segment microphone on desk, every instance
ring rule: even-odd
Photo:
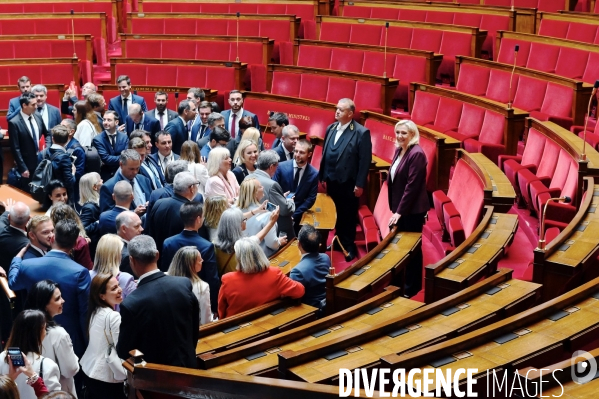
[[[581,162],[582,161],[586,161],[586,155],[585,151],[586,143],[586,135],[587,131],[588,119],[590,115],[590,111],[592,102],[596,94],[599,87],[599,81],[598,79],[595,83],[589,100],[587,114],[586,114],[584,127],[583,134],[583,146],[582,153],[580,157]]]
[[[73,52],[73,58],[76,59],[78,58],[76,54],[76,50],[74,36],[75,32],[74,31],[74,11],[72,8],[70,11],[71,16],[72,30],[72,42],[74,54]]]
[[[545,238],[545,219],[546,215],[547,207],[550,202],[556,202],[571,203],[571,197],[567,196],[562,196],[564,197],[551,198],[547,200],[544,206],[543,211],[541,215],[541,221],[539,233],[539,238],[538,242],[537,249],[544,250],[546,245]]]
[[[389,22],[386,22],[385,25],[385,32],[384,51],[384,69],[383,78],[386,78],[387,76],[387,64],[386,62],[387,46],[388,30],[389,26]]]
[[[512,109],[512,88],[513,76],[515,71],[517,58],[517,55],[519,51],[519,45],[515,45],[514,54],[514,59],[513,66],[510,78],[509,92],[508,105],[508,109]]]
[[[334,244],[336,240],[346,258],[350,255],[349,254],[345,249],[339,239],[337,235],[335,235],[331,243],[331,265],[329,269],[329,275],[334,276],[336,276],[336,273],[333,261]]]
[[[238,48],[239,42],[239,24],[240,12],[237,12],[236,15],[237,19],[236,20],[236,31],[237,29],[236,36],[236,62],[239,62],[239,46]]]

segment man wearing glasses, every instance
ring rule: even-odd
[[[172,151],[179,156],[182,144],[191,138],[191,130],[188,129],[188,122],[193,121],[196,116],[196,106],[194,102],[190,100],[182,100],[178,107],[178,113],[179,117],[172,120],[168,123],[164,130],[170,133],[172,140]]]

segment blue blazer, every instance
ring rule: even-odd
[[[183,123],[182,119],[178,117],[169,122],[165,127],[164,130],[170,133],[172,141],[172,150],[176,155],[180,154],[183,142],[187,141],[189,136],[188,135],[187,126]]]
[[[150,155],[145,157],[148,159],[148,162],[152,162],[159,174],[160,180],[163,186],[166,184],[166,179],[164,174],[162,170],[160,159],[158,153],[150,154]],[[174,153],[174,150],[173,152],[173,158],[174,160],[178,160],[180,159],[179,155]]]
[[[116,111],[119,117],[119,124],[124,124],[128,114],[127,110],[122,110],[122,99],[120,95],[110,99],[108,109]],[[136,104],[140,104],[142,109],[144,112],[148,109],[144,98],[135,94],[131,94],[132,98],[132,103]]]
[[[121,173],[117,172],[114,176],[103,184],[101,188],[100,195],[100,211],[103,212],[108,210],[113,207],[114,207],[115,203],[112,196],[116,183],[122,180],[125,180]],[[146,201],[149,200],[152,190],[151,182],[144,176],[138,174],[135,178],[144,193],[146,197]],[[134,211],[135,207],[133,201],[130,209]]]
[[[8,121],[18,114],[21,109],[20,102],[20,96],[13,98],[9,101],[9,108],[6,116],[6,120]]]
[[[288,161],[286,155],[286,154],[281,141],[281,144],[276,147],[273,149],[279,156],[279,162],[281,163],[287,161]]]
[[[152,117],[147,111],[143,116],[143,119],[141,123],[143,127],[143,129],[151,134],[150,137],[155,138],[157,133],[161,130],[160,127],[160,122]],[[127,114],[125,123],[126,127],[127,138],[131,133],[131,132],[135,130],[135,124],[131,118]]]
[[[62,119],[60,111],[58,108],[52,105],[48,104],[46,104],[46,108],[48,113],[48,124],[47,129],[49,130],[61,123]]]
[[[86,155],[85,151],[77,139],[72,138],[65,147],[66,151],[72,150],[72,154],[78,158],[74,163],[76,167],[76,172],[75,176],[77,181],[78,182],[85,172],[85,167]],[[75,191],[78,192],[78,187],[76,184]]]
[[[203,135],[199,137],[199,133],[202,125],[201,122],[197,123],[192,126],[191,136],[191,140],[195,141],[196,142],[201,139],[207,137],[209,137],[211,130],[208,126],[206,128]]]
[[[289,277],[293,280],[301,283],[305,288],[305,293],[301,302],[318,308],[322,308],[322,302],[325,298],[326,280],[325,276],[329,273],[330,259],[327,255],[320,253],[307,253],[302,259],[291,271]]]
[[[112,209],[105,211],[100,214],[99,221],[99,228],[100,236],[107,234],[117,234],[116,224],[115,226],[116,217],[121,213],[125,211],[122,207],[113,207]]]
[[[176,252],[181,248],[187,246],[196,246],[201,255],[203,260],[202,268],[199,275],[202,280],[209,284],[210,288],[210,298],[212,311],[216,313],[218,310],[218,295],[221,283],[218,273],[214,246],[211,242],[201,237],[196,231],[183,230],[182,232],[169,238],[164,241],[163,248],[161,255],[163,268],[168,268]]]
[[[9,284],[12,290],[29,290],[36,283],[42,280],[49,279],[60,284],[61,294],[65,301],[62,314],[55,317],[56,322],[68,332],[73,343],[75,354],[81,358],[87,346],[87,326],[86,322],[89,291],[91,281],[89,271],[71,259],[66,253],[59,251],[51,251],[44,256],[39,258],[23,260],[16,256],[11,263],[9,273]]]
[[[127,149],[128,143],[128,138],[126,134],[117,131],[115,150],[112,146],[107,132],[104,131],[92,139],[92,146],[96,148],[99,156],[102,162],[100,173],[103,180],[106,181],[113,177],[116,172],[119,168],[120,155],[123,150]]]
[[[308,164],[307,165],[297,188],[294,201],[296,206],[293,216],[294,222],[299,223],[304,212],[311,208],[315,202],[318,190],[318,171],[312,165]],[[273,178],[273,180],[277,181],[284,192],[288,191],[293,192],[294,171],[293,164],[293,160],[280,162]]]
[[[253,114],[253,113],[243,109],[242,115],[242,119],[244,117],[251,116],[253,120],[254,123],[253,127],[254,127],[260,131],[260,127],[259,122],[257,115]],[[225,125],[225,127],[228,131],[228,125],[231,112],[231,109],[220,112],[224,119]],[[237,133],[236,131],[236,137],[237,135],[238,131]]]

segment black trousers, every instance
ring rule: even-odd
[[[84,375],[85,387],[85,399],[126,399],[124,392],[124,383],[109,383],[93,379],[82,373]]]
[[[420,246],[413,254],[412,258],[408,264],[406,271],[404,289],[404,295],[411,297],[417,294],[422,289],[423,258],[422,247]],[[402,215],[397,223],[398,231],[409,232],[422,232],[425,220],[426,212],[423,213]]]
[[[359,205],[359,199],[354,195],[355,182],[351,181],[341,183],[330,180],[327,184],[327,192],[335,204],[337,216],[335,229],[341,243],[346,250],[356,253],[355,239],[356,235],[357,214]]]

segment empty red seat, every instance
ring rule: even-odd
[[[488,84],[490,77],[491,69],[469,64],[460,65],[460,72],[456,84],[456,89],[459,91],[479,96],[483,96],[487,95]]]
[[[440,97],[423,91],[416,91],[411,117],[411,118],[416,124],[425,126],[433,124],[436,117],[440,99]]]
[[[462,114],[463,102],[444,97],[440,97],[440,99],[434,122],[431,124],[426,124],[425,126],[442,133],[453,131],[457,131]]]
[[[539,111],[531,111],[530,116],[540,120],[546,120],[554,122],[568,130],[572,125],[572,104],[573,100],[572,91],[569,87],[548,82],[543,102]]]
[[[560,53],[556,63],[555,74],[574,79],[582,79],[590,56],[589,52],[573,48],[564,47],[560,47]]]
[[[381,186],[377,199],[373,213],[372,214],[366,205],[362,205],[359,209],[358,213],[361,226],[365,236],[366,242],[366,250],[369,251],[375,247],[380,242],[381,238],[386,237],[389,233],[389,221],[393,213],[389,208],[388,195],[388,188],[386,180]]]
[[[553,73],[555,72],[555,68],[559,54],[559,47],[558,47],[541,43],[534,42],[530,44],[530,54],[526,67],[544,72]]]
[[[528,169],[522,169],[517,171],[517,180],[520,187],[520,193],[524,201],[529,207],[529,208],[534,210],[534,206],[532,202],[533,197],[530,194],[530,184],[534,181],[539,180],[547,185],[549,185],[555,169],[560,152],[560,147],[556,144],[550,141],[546,141],[541,159],[537,168],[536,173]]]
[[[505,152],[505,144],[503,141],[503,135],[505,128],[505,119],[503,115],[487,110],[485,110],[485,114],[483,124],[480,130],[480,135],[476,138],[469,138],[464,141],[464,149],[469,152],[478,152],[483,154],[492,161],[497,164],[499,155],[504,154]]]

